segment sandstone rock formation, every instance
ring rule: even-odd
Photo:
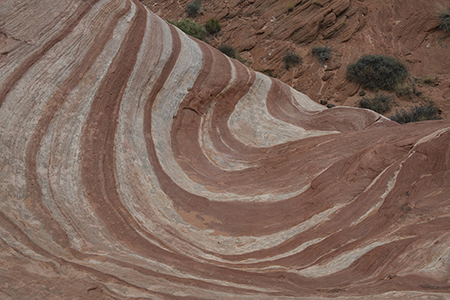
[[[223,43],[232,45],[240,51],[241,56],[248,60],[246,64],[255,70],[264,71],[273,75],[316,101],[324,99],[337,105],[354,106],[362,98],[358,96],[358,85],[350,83],[345,78],[347,65],[356,62],[363,54],[381,54],[395,57],[405,64],[417,81],[416,87],[421,96],[405,96],[396,98],[398,106],[387,115],[392,115],[396,108],[412,106],[418,101],[433,100],[441,109],[443,118],[450,118],[450,35],[438,29],[439,25],[437,16],[440,5],[449,5],[439,0],[395,0],[387,2],[382,0],[361,1],[335,0],[229,0],[225,1],[202,1],[203,14],[196,17],[195,21],[204,25],[209,18],[219,18],[223,30],[211,38],[210,43],[214,46]],[[143,4],[165,19],[179,20],[186,17],[185,8],[193,0],[142,0]],[[282,59],[286,51],[294,51],[302,55],[304,64],[287,72],[283,67]],[[312,54],[312,47],[330,45],[333,49],[331,60],[322,65]],[[420,84],[422,76],[434,78],[432,84]]]
[[[0,12],[1,51],[0,74],[0,299],[318,299],[332,297],[344,299],[440,299],[449,295],[450,231],[450,124],[448,120],[399,125],[371,111],[341,107],[327,109],[275,79],[257,73],[202,42],[193,40],[149,11],[137,0],[2,0]]]

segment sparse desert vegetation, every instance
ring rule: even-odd
[[[391,96],[383,94],[377,94],[373,97],[365,97],[361,99],[358,103],[359,108],[366,108],[382,114],[383,113],[389,112],[391,109],[391,104],[393,100],[393,96]]]
[[[392,57],[381,55],[363,55],[356,63],[348,65],[346,76],[348,80],[359,83],[364,89],[376,91],[379,90],[394,91],[398,85],[404,83],[408,75],[408,71],[405,65]]]
[[[286,52],[283,58],[283,61],[285,69],[288,70],[292,67],[296,67],[302,64],[302,57],[298,54],[294,52],[289,51],[287,52]]]
[[[395,92],[398,98],[399,97],[405,97],[413,100],[414,96],[420,96],[422,93],[417,90],[416,85],[415,86],[416,80],[412,76],[408,75],[407,79],[405,81],[398,83],[396,87],[395,88]]]
[[[297,1],[289,1],[286,5],[286,12],[288,12],[288,13],[292,12],[297,4]]]
[[[407,110],[401,109],[400,111],[396,111],[395,115],[391,116],[390,119],[398,123],[403,124],[407,123],[414,122],[429,120],[437,120],[441,119],[440,112],[439,108],[433,103],[424,103],[419,105],[416,105]]]
[[[313,56],[316,56],[321,63],[324,63],[331,58],[332,48],[328,46],[316,46],[318,47],[313,47],[312,52]]]
[[[187,34],[196,38],[200,40],[205,40],[207,33],[206,29],[200,24],[195,22],[188,19],[184,19],[182,20],[177,22],[169,20],[166,20],[170,23],[176,26],[181,30]]]
[[[270,69],[266,69],[264,70],[257,70],[260,72],[266,75],[271,77],[275,77],[273,72],[274,71]]]
[[[194,0],[194,1],[188,4],[186,8],[186,14],[190,17],[192,18],[195,17],[200,14],[202,3],[200,0]]]
[[[217,49],[228,56],[232,58],[237,58],[237,53],[236,49],[232,46],[227,44],[220,44]]]
[[[421,83],[433,86],[438,82],[438,77],[429,75],[425,75],[421,77],[420,80]]]
[[[219,20],[214,18],[210,18],[205,24],[205,28],[208,32],[209,34],[213,34],[218,32],[221,30],[221,26]]]
[[[450,33],[450,4],[448,4],[448,5],[441,8],[438,13],[439,27],[439,28],[447,33]]]
[[[325,98],[335,105],[359,106],[355,103],[365,97],[373,97],[377,92],[393,96],[398,106],[392,106],[391,115],[398,109],[431,99],[437,103],[442,110],[442,118],[450,116],[450,107],[442,102],[447,101],[450,94],[448,66],[448,51],[450,47],[449,29],[450,5],[449,0],[426,3],[418,0],[407,1],[403,7],[398,3],[384,7],[384,11],[379,11],[379,1],[348,1],[342,8],[342,13],[338,14],[329,10],[335,1],[291,0],[266,2],[263,6],[257,7],[253,1],[218,2],[201,0],[171,1],[167,2],[142,0],[142,3],[161,16],[178,21],[187,18],[204,26],[207,32],[205,40],[217,49],[220,44],[229,44],[238,50],[236,58],[254,70],[268,72],[270,69],[275,77],[308,96],[317,102]],[[363,56],[376,58],[368,68],[356,68],[347,73],[347,67],[364,61]],[[302,56],[302,62],[290,63],[289,55],[284,59],[286,51],[294,52]],[[312,13],[317,16],[318,23],[305,22]],[[363,89],[368,95],[357,95]],[[392,15],[397,16],[392,24]],[[355,71],[356,75],[352,78],[351,72]],[[411,14],[416,9],[421,12]],[[353,80],[350,84],[346,78]]]

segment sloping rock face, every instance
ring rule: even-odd
[[[0,123],[0,294],[2,299],[316,299],[332,297],[344,299],[441,299],[449,296],[450,231],[450,122],[445,120],[399,126],[372,111],[341,107],[328,110],[277,80],[255,72],[203,43],[192,39],[151,13],[138,1],[3,0],[1,8]]]
[[[192,19],[203,25],[211,18],[218,18],[223,29],[218,33],[211,36],[210,42],[214,47],[221,43],[233,45],[240,51],[240,55],[247,60],[246,64],[252,68],[273,75],[316,101],[327,99],[329,103],[348,106],[357,106],[361,98],[357,93],[359,88],[357,84],[348,82],[346,75],[347,66],[357,61],[364,54],[380,54],[394,57],[406,65],[411,74],[416,80],[415,88],[417,93],[398,97],[392,92],[398,106],[386,115],[392,115],[396,109],[413,106],[418,101],[433,100],[442,111],[441,117],[450,118],[450,35],[439,29],[438,12],[443,3],[439,0],[394,0],[389,2],[382,0],[361,1],[337,0],[229,0],[227,1],[202,1],[202,13]],[[184,9],[194,0],[141,0],[144,4],[164,19],[179,20],[188,17]],[[286,70],[282,61],[286,51],[298,52],[303,58],[302,65]],[[326,45],[332,48],[331,58],[322,64],[312,54],[312,48]],[[423,76],[433,78],[433,84],[423,84]],[[374,94],[366,90],[369,97]]]

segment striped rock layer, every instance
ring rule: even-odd
[[[341,107],[328,110],[277,80],[251,70],[205,44],[191,38],[154,15],[137,0],[2,0],[0,6],[0,299],[318,299],[332,297],[347,299],[439,299],[448,297],[450,252],[450,121],[433,121],[400,126],[369,110]]]

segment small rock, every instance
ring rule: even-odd
[[[321,80],[323,81],[327,81],[333,77],[334,75],[334,73],[330,72],[324,72],[326,73],[322,76]]]
[[[328,99],[326,98],[320,100],[320,104],[325,105],[329,104],[328,103]]]
[[[327,104],[327,108],[331,108],[335,107],[335,105],[330,103],[331,104]]]
[[[359,96],[365,96],[366,95],[365,91],[360,91],[359,94]]]

